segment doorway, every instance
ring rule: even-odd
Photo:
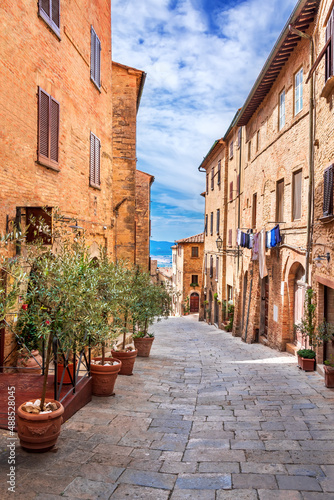
[[[302,320],[304,312],[305,290],[305,271],[303,266],[299,265],[296,271],[294,281],[294,313],[293,315],[294,325],[300,324]],[[298,330],[295,330],[294,341],[296,345],[301,346],[305,343],[301,334]]]
[[[190,313],[198,313],[199,311],[199,294],[197,293],[193,293],[190,297]]]

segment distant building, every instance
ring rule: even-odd
[[[175,315],[181,316],[190,313],[199,313],[202,298],[201,294],[203,277],[203,257],[204,233],[174,242],[176,243],[172,248],[172,281],[174,296],[173,311]]]
[[[151,191],[151,187],[154,180],[153,176],[139,170],[136,170],[136,212],[135,235],[136,242],[135,251],[135,261],[143,270],[148,271],[150,264],[150,246],[151,226],[150,211]]]

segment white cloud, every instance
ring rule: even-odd
[[[154,175],[153,196],[156,189],[160,197],[163,189],[175,191],[175,198],[165,194],[165,202],[176,209],[181,209],[193,198],[193,205],[201,218],[202,203],[196,199],[205,186],[204,174],[198,172],[197,168],[215,140],[223,136],[238,108],[242,106],[278,35],[297,0],[248,0],[238,4],[226,2],[223,10],[216,10],[214,20],[217,28],[213,31],[210,22],[210,13],[203,11],[200,3],[188,0],[179,0],[174,10],[169,9],[170,0],[113,0],[113,60],[144,70],[148,74],[138,116],[138,140],[137,145],[138,167]],[[186,230],[190,221],[174,221]],[[170,230],[169,220],[165,220],[166,231],[176,231],[176,226]],[[167,238],[174,239],[174,233]],[[200,225],[196,233],[203,229]],[[155,232],[152,238],[157,239]]]

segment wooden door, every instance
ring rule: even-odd
[[[199,312],[199,296],[197,293],[193,293],[190,297],[190,311],[191,313],[195,313]]]

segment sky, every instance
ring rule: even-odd
[[[152,240],[172,241],[200,233],[204,225],[204,198],[200,195],[205,189],[205,174],[198,171],[199,166],[215,141],[224,136],[236,112],[244,103],[275,42],[298,0],[141,0],[112,0],[112,26],[113,60],[144,71],[147,75],[137,119],[137,168],[154,176],[151,195]]]

